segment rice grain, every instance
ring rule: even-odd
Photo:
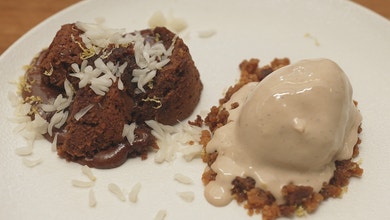
[[[138,199],[138,195],[139,193],[141,188],[141,184],[140,183],[136,183],[138,184],[135,184],[129,194],[129,201],[130,201],[134,203],[136,203]]]
[[[182,198],[184,201],[189,202],[193,202],[194,198],[194,193],[190,191],[185,191],[187,192],[177,192],[177,193],[181,199]]]
[[[91,207],[95,207],[97,203],[94,191],[92,190],[94,189],[90,189],[89,192],[89,206]]]
[[[179,182],[185,184],[189,185],[193,183],[193,180],[189,177],[179,173],[178,173],[174,175],[174,179]]]
[[[29,159],[25,157],[23,157],[22,160],[24,165],[26,165],[28,167],[33,167],[41,163],[42,161],[42,159],[41,158],[35,159]]]
[[[85,165],[81,167],[82,173],[88,177],[91,181],[96,181],[96,178],[93,174],[91,168],[86,165]]]
[[[18,148],[15,149],[15,153],[20,156],[24,156],[31,155],[33,150],[34,149],[30,146],[26,146]]]
[[[167,211],[165,210],[159,210],[156,215],[154,219],[155,220],[164,220],[167,214]]]
[[[94,186],[95,183],[92,181],[84,181],[73,179],[72,181],[72,185],[76,187],[84,188],[88,188]]]
[[[108,187],[109,191],[113,193],[119,200],[124,201],[126,200],[124,195],[122,191],[119,187],[119,186],[113,183],[109,183],[111,184],[108,184]]]

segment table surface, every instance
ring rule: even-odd
[[[1,29],[0,36],[0,55],[14,42],[26,32],[30,29],[38,24],[45,19],[59,11],[71,5],[80,1],[81,0],[41,0],[37,1],[25,0],[2,0],[0,3],[0,25]],[[389,19],[390,19],[390,0],[352,0],[355,2],[364,6]]]

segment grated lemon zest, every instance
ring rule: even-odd
[[[42,73],[47,76],[51,76],[53,72],[54,69],[51,63],[50,64],[51,67],[49,71],[46,70]]]
[[[158,109],[162,107],[162,103],[160,99],[161,98],[159,98],[155,96],[151,97],[153,98],[148,97],[144,99],[142,99],[142,101],[147,102],[153,102],[157,103],[157,106],[153,106],[154,109]]]

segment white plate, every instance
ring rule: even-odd
[[[152,154],[147,161],[130,160],[120,168],[109,170],[93,170],[98,179],[93,189],[96,195],[97,206],[93,208],[88,207],[88,189],[75,188],[71,184],[71,179],[87,179],[81,173],[79,164],[65,162],[50,151],[50,145],[44,141],[36,143],[33,157],[42,157],[44,162],[33,168],[28,168],[23,165],[20,157],[15,155],[14,148],[26,145],[22,138],[12,133],[13,124],[4,119],[12,116],[13,111],[7,98],[8,91],[15,91],[14,85],[8,84],[23,74],[22,66],[29,63],[38,52],[49,45],[54,35],[62,24],[76,21],[93,22],[96,17],[105,17],[107,26],[125,28],[130,31],[146,28],[148,18],[157,11],[185,19],[189,26],[182,35],[189,47],[201,75],[205,88],[196,114],[216,104],[225,88],[234,83],[239,74],[238,65],[242,60],[254,57],[259,58],[266,64],[275,57],[289,57],[293,62],[305,58],[325,57],[335,60],[347,73],[354,88],[354,98],[359,101],[359,106],[364,117],[361,150],[362,166],[365,171],[362,179],[352,179],[346,194],[342,199],[331,199],[320,206],[316,214],[310,215],[310,219],[383,219],[389,216],[387,207],[390,202],[389,150],[390,142],[388,137],[390,101],[390,22],[366,9],[345,0],[304,0],[300,1],[284,0],[247,0],[241,1],[227,0],[201,1],[182,0],[152,1],[120,0],[114,1],[90,0],[81,2],[55,15],[31,30],[6,51],[0,58],[1,84],[0,106],[3,117],[0,123],[1,134],[0,145],[0,219],[153,219],[158,210],[163,209],[167,211],[166,219],[250,219],[243,208],[233,202],[227,207],[217,208],[207,203],[203,196],[203,187],[200,179],[204,166],[200,159],[187,163],[179,156],[173,163],[154,164]],[[108,182],[115,182],[127,193],[137,181],[142,184],[138,202],[134,204],[120,201],[107,190]],[[194,185],[183,185],[173,180],[173,175],[178,172],[193,177]],[[176,195],[180,191],[195,191],[195,200],[191,203],[184,202]],[[217,32],[214,36],[204,39],[198,37],[198,32],[212,29]]]

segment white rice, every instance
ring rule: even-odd
[[[135,135],[134,132],[136,127],[136,123],[134,122],[129,125],[128,124],[124,124],[124,127],[122,133],[122,137],[126,137],[126,138],[131,145],[135,139]]]
[[[86,165],[82,166],[81,167],[82,173],[88,177],[91,181],[96,181],[96,178],[92,172],[92,169]]]
[[[200,157],[202,152],[203,146],[198,144],[196,144],[192,145],[183,147],[180,151],[182,153],[182,157],[188,162],[192,161],[195,157],[196,158]]]
[[[191,191],[188,191],[184,192],[177,192],[177,195],[185,201],[188,202],[193,202],[194,198],[195,197],[193,192]]]
[[[60,121],[56,124],[53,126],[56,128],[61,128],[65,123],[68,117],[69,113],[70,112],[66,111],[65,112],[64,111]]]
[[[138,199],[138,195],[140,191],[141,187],[141,183],[138,183],[134,185],[129,194],[129,201],[135,203],[136,203]]]
[[[33,150],[33,147],[31,146],[23,146],[25,147],[20,147],[15,149],[15,153],[20,156],[24,156],[31,155]]]
[[[154,28],[160,26],[160,27],[164,26],[176,33],[178,34],[184,30],[188,27],[188,25],[185,19],[179,17],[175,17],[170,14],[166,17],[161,11],[157,11],[152,14],[148,21],[148,24],[150,28]]]
[[[92,190],[94,189],[90,189],[89,192],[89,206],[91,207],[95,207],[97,203],[97,202],[94,191]]]
[[[15,93],[10,91],[9,90],[7,97],[9,101],[11,104],[11,106],[15,108],[20,105],[23,101],[21,97]]]
[[[85,181],[73,179],[71,182],[73,186],[83,188],[87,188],[91,187],[95,185],[95,182],[93,181]]]
[[[31,159],[24,157],[22,159],[24,165],[26,165],[28,167],[33,167],[39,164],[43,161],[41,158],[33,159]]]
[[[122,190],[119,187],[119,186],[114,183],[110,183],[109,185],[108,183],[108,187],[109,191],[113,193],[119,200],[124,201],[126,200]]]
[[[192,184],[193,184],[193,180],[189,177],[179,173],[177,173],[174,175],[174,179],[179,182],[185,184],[189,185]]]
[[[30,139],[32,140],[26,140],[27,145],[25,146],[15,148],[15,150],[14,151],[16,155],[21,156],[27,156],[32,154],[33,152],[33,147],[35,146],[33,146],[35,139]]]
[[[124,71],[127,66],[127,62],[120,65],[119,63],[115,64],[111,62],[106,63],[105,64],[101,58],[97,58],[94,62],[95,68],[90,65],[86,66],[88,65],[85,59],[80,66],[80,67],[75,63],[71,65],[74,72],[68,75],[75,77],[80,78],[79,84],[79,88],[82,88],[90,84],[90,88],[98,95],[104,96],[106,92],[108,92],[110,87],[115,81],[119,80],[118,84],[118,88],[123,91],[123,83],[120,78]]]
[[[160,11],[155,11],[149,19],[148,21],[148,25],[150,28],[161,27],[166,26],[167,22],[167,20],[164,14]]]
[[[66,77],[64,83],[64,87],[67,97],[68,95],[68,99],[72,99],[72,98],[74,94],[74,89],[72,85],[68,80]]]
[[[50,120],[47,130],[47,132],[51,137],[53,134],[53,127],[59,128],[65,123],[68,116],[68,111],[61,110],[61,111],[55,113]]]
[[[80,110],[80,111],[75,114],[74,117],[77,121],[81,119],[88,111],[94,107],[94,105],[92,104],[90,104],[88,105]]]
[[[134,50],[135,60],[139,68],[133,70],[133,77],[132,82],[137,82],[138,89],[145,93],[145,91],[143,87],[154,78],[157,73],[156,70],[161,68],[169,62],[169,56],[172,54],[174,43],[176,39],[175,37],[168,51],[161,42],[157,42],[152,45],[150,45],[138,31],[132,34],[125,34],[125,29],[119,29],[107,28],[101,23],[94,24],[78,22],[75,24],[79,29],[85,31],[80,36],[83,42],[89,51],[98,54],[106,49],[109,44],[114,44],[117,46],[125,44],[134,44]],[[127,65],[127,63],[120,65],[106,64],[102,62],[101,58],[95,59],[95,69],[85,64],[79,67],[73,63],[72,68],[76,72],[70,75],[72,76],[80,78],[79,88],[86,86],[89,83],[96,94],[103,95],[107,92],[112,83],[118,80],[118,88],[122,90],[123,88],[123,83],[120,78],[120,76],[124,71]],[[141,75],[138,74],[139,70],[143,70]],[[178,25],[180,29],[184,25]],[[111,83],[109,83],[108,79],[111,79]],[[109,78],[105,76],[109,74]],[[178,23],[183,24],[183,22]]]
[[[209,38],[215,35],[216,34],[216,30],[212,29],[208,29],[210,30],[203,30],[198,32],[198,36],[201,38]]]
[[[198,144],[201,134],[201,128],[184,123],[180,123],[175,126],[170,126],[161,124],[153,120],[145,121],[145,122],[152,130],[152,135],[156,137],[159,148],[156,154],[154,159],[156,163],[168,162],[173,161],[176,157],[177,152],[181,152],[183,157],[186,161],[190,161],[194,158],[200,156],[202,151],[202,146]],[[187,146],[190,142],[194,144],[190,146]],[[182,147],[182,149],[179,148]]]
[[[49,123],[38,114],[35,114],[34,116],[34,120],[28,123],[27,124],[27,130],[31,132],[35,132],[37,134],[43,134],[47,133],[47,128],[48,130]]]
[[[165,210],[159,210],[156,215],[155,214],[154,220],[164,220],[167,214],[167,211]]]

